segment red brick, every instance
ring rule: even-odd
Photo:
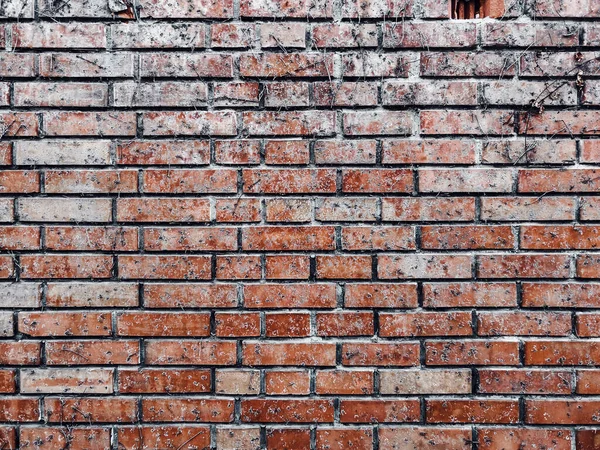
[[[410,222],[427,221],[470,221],[475,219],[475,200],[472,198],[453,198],[429,197],[414,198],[408,197],[396,198],[388,197],[382,199],[382,221],[406,221]],[[432,173],[432,176],[440,176]]]
[[[208,256],[192,256],[141,255],[137,256],[118,256],[118,263],[119,279],[184,279],[189,280],[210,279],[211,273],[211,258]]]
[[[580,430],[576,431],[576,434],[577,450],[584,450],[591,449],[595,450],[598,446],[598,430],[592,429],[587,430]]]
[[[416,284],[387,284],[383,283],[371,284],[360,283],[362,284],[347,284],[345,291],[345,299],[344,303],[346,307],[357,308],[409,308],[417,306],[417,288]]]
[[[335,284],[264,284],[260,285],[256,285],[247,285],[243,286],[244,302],[245,306],[251,308],[332,308],[336,306],[337,302]]]
[[[577,270],[577,276],[581,278],[598,278],[598,273],[600,273],[600,259],[596,256],[592,254],[584,254],[582,255],[578,255],[576,264]]]
[[[416,313],[379,313],[379,335],[383,337],[406,337],[439,336],[468,336],[473,334],[471,312],[465,312],[441,313],[435,312],[420,312]]]
[[[124,369],[119,371],[118,376],[118,389],[121,394],[162,393],[176,394],[177,393],[201,393],[210,392],[211,388],[211,373],[209,369],[204,370],[188,369],[181,370],[161,369],[145,369],[141,370],[133,369]]]
[[[418,365],[420,352],[418,343],[411,342],[395,343],[381,342],[383,343],[344,343],[342,346],[342,364],[346,366],[413,366]]]
[[[119,198],[117,201],[117,220],[121,222],[208,222],[210,219],[210,204],[207,199],[199,198],[168,198],[146,197],[144,198]]]
[[[451,341],[426,341],[426,364],[434,366],[457,365],[498,365],[511,366],[518,365],[519,361],[519,343],[515,340],[494,341],[490,340],[455,340]]]
[[[34,193],[39,192],[40,188],[39,186],[40,182],[39,173],[34,171],[6,170],[8,171],[0,171],[0,193],[6,194],[7,193]]]
[[[66,397],[48,397],[44,399],[45,418],[48,422],[53,423],[73,422],[76,423],[98,423],[107,422],[134,423],[137,419],[138,412],[136,399],[123,397]]]
[[[249,164],[256,164],[260,163],[260,155],[259,142],[254,140],[243,140],[241,141],[216,141],[215,146],[215,158],[217,163],[222,164],[242,165]]]
[[[118,341],[100,340],[70,341],[72,340],[56,340],[46,342],[46,356],[48,365],[124,365],[139,364],[140,360],[140,353],[139,342],[135,340],[122,340]]]
[[[133,22],[135,23],[124,23],[116,24],[111,26],[112,41],[114,48],[126,48],[141,49],[164,48],[168,49],[181,48],[204,48],[205,33],[203,24],[168,24]]]
[[[18,331],[32,337],[77,336],[110,336],[112,331],[111,315],[106,313],[84,312],[20,312],[18,318]]]
[[[540,395],[547,394],[558,394],[569,395],[572,389],[573,379],[572,373],[565,371],[535,370],[525,369],[482,369],[478,371],[479,379],[478,392],[492,394],[536,394]]]
[[[253,280],[260,279],[262,270],[261,260],[259,256],[248,255],[244,256],[233,255],[229,256],[217,256],[216,261],[216,279],[234,280],[239,279]]]
[[[413,227],[356,227],[346,227],[342,228],[342,248],[345,250],[379,250],[388,251],[413,249],[416,247]]]
[[[212,48],[246,48],[251,47],[255,37],[255,24],[239,23],[215,23],[211,25],[210,33],[211,45]]]
[[[317,313],[316,317],[317,335],[322,336],[369,336],[374,334],[374,318],[372,313],[364,312],[359,312],[346,311],[342,312],[322,313]]]
[[[480,449],[491,450],[496,450],[517,448],[521,447],[526,449],[538,447],[540,442],[548,443],[553,450],[567,450],[571,449],[571,432],[567,430],[540,429],[524,428],[506,428],[479,428],[478,439],[478,444]]]
[[[214,85],[213,105],[221,107],[250,107],[259,105],[259,95],[260,95],[258,83],[242,82],[235,82],[233,83],[219,83]]]
[[[257,342],[245,341],[242,348],[242,359],[244,365],[257,366],[270,366],[274,365],[295,366],[299,365],[306,366],[334,366],[336,362],[336,351],[335,344],[331,343],[272,343],[256,341]]]
[[[260,336],[261,330],[261,319],[259,313],[218,312],[215,315],[215,334],[219,337],[253,337]]]
[[[494,110],[490,110],[482,112],[478,111],[473,111],[423,110],[420,115],[420,121],[421,133],[427,135],[499,135],[501,136],[513,134],[513,112]]]
[[[457,140],[448,140],[444,139],[434,140],[427,140],[384,140],[382,144],[382,157],[383,163],[390,164],[410,164],[414,163],[433,164],[475,164],[475,145],[469,141]]]
[[[421,247],[425,249],[434,250],[466,250],[489,249],[510,249],[514,247],[515,243],[515,238],[512,228],[507,226],[423,226],[421,229]]]
[[[577,378],[576,381],[576,392],[579,394],[597,394],[600,390],[600,386],[598,382],[598,370],[578,370],[576,373]]]
[[[311,318],[309,314],[299,312],[295,313],[283,312],[284,313],[275,312],[273,313],[267,313],[265,317],[265,333],[267,337],[305,337],[311,335],[311,326],[310,322]]]
[[[322,428],[317,430],[316,437],[316,450],[332,450],[336,449],[340,450],[350,448],[358,450],[369,450],[373,448],[373,434],[371,429],[367,428],[355,428],[346,427],[342,428]]]
[[[239,223],[260,222],[260,212],[261,208],[260,199],[252,198],[244,198],[238,197],[234,199],[220,198],[215,199],[216,221],[219,222],[228,222]]]
[[[420,404],[418,399],[394,400],[395,399],[375,400],[349,400],[343,399],[340,403],[340,422],[345,423],[403,423],[418,422],[420,415]]]
[[[310,274],[310,257],[303,255],[267,255],[265,259],[265,277],[268,279],[290,279],[305,280],[309,278]]]
[[[519,417],[519,408],[517,400],[484,399],[474,400],[426,400],[426,421],[429,423],[485,423],[508,424],[518,423]]]
[[[148,228],[144,229],[144,249],[151,251],[220,251],[237,250],[237,230],[234,228],[218,228],[220,229],[193,227],[171,227],[167,228]]]
[[[316,277],[319,279],[370,279],[372,275],[372,256],[331,255],[325,256],[316,256]]]
[[[478,334],[484,336],[524,335],[525,336],[568,336],[571,332],[571,315],[568,313],[546,312],[529,312],[492,312],[490,313],[482,312],[478,314]]]
[[[310,429],[306,428],[299,429],[289,428],[280,428],[282,429],[272,428],[268,428],[266,433],[267,437],[267,449],[290,450],[294,450],[300,448],[310,448],[311,442]]]
[[[40,415],[39,399],[35,398],[3,397],[0,400],[0,420],[3,422],[35,422],[39,421]]]
[[[336,174],[334,170],[326,169],[245,169],[243,172],[243,189],[244,193],[279,194],[329,193],[336,192]]]
[[[236,290],[236,286],[232,284],[193,284],[153,283],[144,285],[144,306],[148,308],[227,308],[234,307],[238,305]]]
[[[318,226],[289,227],[281,226],[271,226],[269,227],[260,227],[246,228],[242,229],[242,249],[247,250],[278,251],[300,251],[333,250],[335,247],[334,234],[334,227]]]
[[[186,0],[177,0],[175,3],[167,5],[157,0],[142,0],[141,5],[141,17],[148,18],[158,18],[205,19],[225,19],[233,17],[233,0],[226,0],[218,4],[205,0],[196,1]]]
[[[532,192],[595,192],[600,186],[599,178],[600,171],[591,169],[577,169],[563,170],[539,169],[524,169],[519,171],[518,180],[519,192],[527,193]]]
[[[216,342],[196,340],[150,340],[146,341],[145,354],[145,363],[153,365],[195,365],[218,366],[226,366],[235,364],[237,351],[235,341],[220,341]]]
[[[334,406],[332,400],[315,400],[311,399],[299,400],[250,399],[241,401],[241,422],[276,423],[313,423],[334,422]]]
[[[116,330],[118,336],[146,336],[150,337],[169,336],[181,336],[185,337],[210,336],[210,314],[204,313],[141,312],[137,313],[133,312],[129,313],[118,313],[116,317],[117,321]]]
[[[525,342],[525,365],[532,365],[560,366],[567,365],[593,365],[597,364],[600,357],[600,347],[598,342],[594,341],[558,341],[539,340]]]
[[[333,74],[333,60],[331,56],[320,53],[260,53],[255,55],[247,54],[241,55],[240,60],[240,74],[245,77],[262,77],[266,78],[287,77],[327,77]]]
[[[599,405],[597,401],[585,399],[565,400],[551,400],[535,399],[535,400],[525,400],[525,423],[530,424],[562,424],[566,425],[597,424],[596,412]]]
[[[308,164],[309,160],[309,152],[310,152],[308,143],[304,141],[284,140],[270,140],[265,143],[265,163],[275,165]]]
[[[536,254],[535,255],[529,254],[511,255],[508,254],[504,255],[478,255],[478,276],[484,278],[568,278],[570,270],[570,258],[566,255]]]
[[[471,447],[471,429],[459,428],[448,428],[416,427],[412,426],[410,427],[381,427],[379,430],[379,440],[380,450],[395,450],[397,445],[402,444],[417,446],[424,448],[428,446],[436,445],[441,448],[450,448],[458,450],[469,450]]]
[[[144,446],[160,448],[176,447],[183,445],[187,445],[191,447],[196,446],[201,449],[210,445],[210,429],[205,426],[196,426],[192,425],[178,426],[155,426],[120,427],[117,429],[118,445],[121,447],[134,450],[142,450]]]
[[[23,255],[20,260],[21,269],[23,278],[110,278],[113,265],[113,257],[104,255],[54,255]]]
[[[142,400],[142,417],[145,422],[206,422],[227,423],[233,421],[234,409],[234,402],[232,399],[174,398],[169,398],[151,397]]]
[[[579,135],[600,135],[600,114],[596,111],[548,111],[541,114],[535,114],[521,113],[519,121],[519,133],[530,135],[549,135],[553,136],[564,135],[568,136]]]
[[[4,394],[5,393],[14,393],[16,390],[16,372],[13,370],[0,370],[0,392]]]

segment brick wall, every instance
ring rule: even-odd
[[[600,368],[600,254],[600,7],[598,0],[508,0],[502,20],[451,21],[445,0],[0,0],[0,208],[0,449],[369,449],[590,450],[600,448]]]

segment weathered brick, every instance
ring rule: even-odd
[[[233,76],[233,62],[232,55],[211,53],[189,53],[185,54],[175,53],[157,53],[155,54],[145,54],[141,55],[140,68],[140,73],[142,77],[154,78],[157,77],[173,77],[190,78],[205,77],[230,78]]]
[[[111,203],[110,199],[103,198],[51,197],[29,197],[25,198],[20,198],[17,203],[17,213],[22,221],[28,222],[110,222],[112,216]]]
[[[15,83],[14,88],[15,106],[56,107],[77,107],[82,108],[107,106],[108,102],[108,85],[99,83]]]
[[[185,48],[190,49],[203,48],[205,39],[205,30],[203,24],[161,24],[157,23],[145,24],[139,23],[128,23],[111,25],[112,47],[120,49],[149,49],[164,48],[168,49]]]

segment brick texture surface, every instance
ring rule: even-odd
[[[505,0],[505,13],[496,19],[450,20],[450,0],[0,0],[0,449],[141,450],[153,449],[312,450],[600,450],[600,30],[600,0]]]

